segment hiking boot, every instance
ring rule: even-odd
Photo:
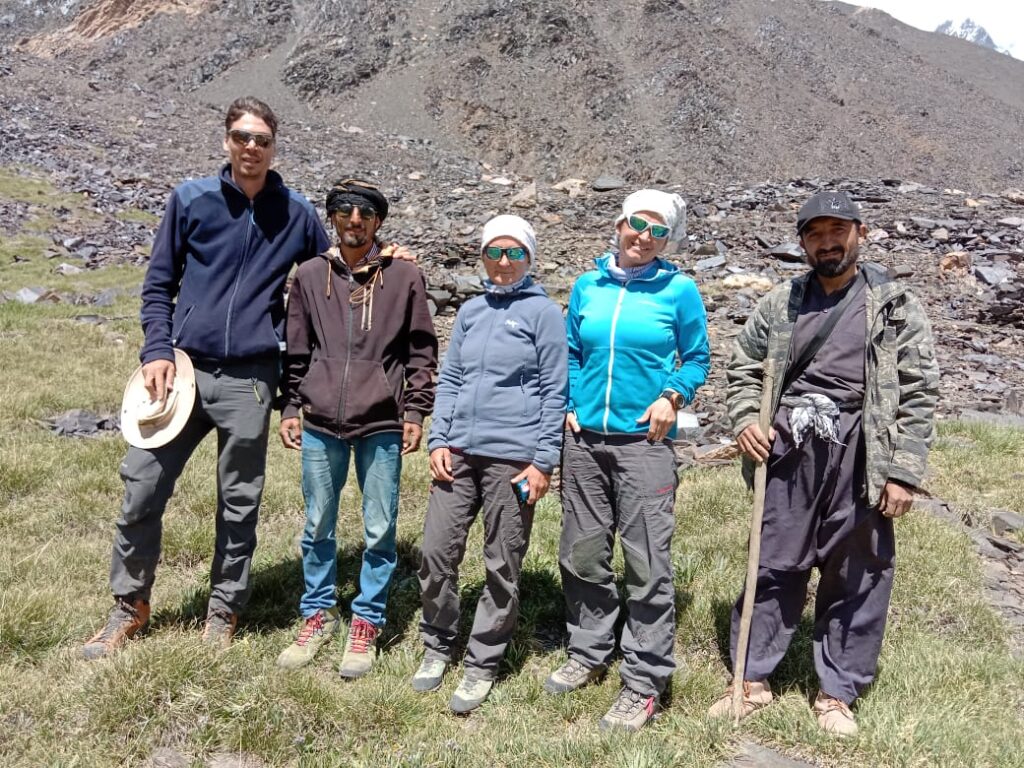
[[[450,710],[456,714],[466,714],[478,708],[487,698],[493,685],[493,680],[476,678],[466,673],[453,695],[449,703]]]
[[[441,686],[443,678],[447,668],[447,662],[441,659],[436,659],[424,658],[419,668],[414,675],[412,679],[412,687],[414,691],[421,692],[429,692],[437,690]]]
[[[203,643],[222,649],[227,649],[231,643],[237,626],[238,614],[225,609],[210,606],[202,636]]]
[[[773,696],[767,681],[744,681],[743,688],[742,710],[740,716],[741,720],[773,702]],[[716,718],[734,717],[732,706],[732,700],[734,689],[731,683],[724,693],[708,710],[709,717]]]
[[[120,647],[147,625],[150,614],[149,602],[140,598],[130,601],[125,598],[115,596],[115,603],[109,614],[107,623],[82,647],[82,656],[88,660],[95,660],[111,653]]]
[[[548,693],[559,694],[574,691],[590,683],[599,680],[607,668],[603,664],[593,668],[587,667],[575,659],[570,657],[565,663],[553,672],[544,683],[544,688]]]
[[[819,690],[813,705],[813,709],[819,726],[828,733],[841,737],[852,737],[857,735],[858,728],[851,710],[845,702],[830,696]]]
[[[657,696],[641,694],[627,687],[623,687],[615,702],[599,723],[600,729],[604,731],[616,729],[620,729],[632,732],[637,732],[660,711]]]
[[[376,641],[379,633],[379,629],[361,617],[356,616],[352,620],[342,661],[339,670],[340,676],[346,679],[358,679],[370,671],[376,656]]]
[[[340,621],[338,609],[333,607],[326,610],[322,609],[306,619],[298,634],[297,639],[282,652],[277,659],[277,666],[286,669],[298,669],[310,663],[323,645],[327,643],[337,632]]]

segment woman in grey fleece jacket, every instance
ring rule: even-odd
[[[412,682],[415,691],[436,691],[449,664],[459,622],[458,574],[469,530],[478,512],[483,509],[486,582],[478,603],[464,664],[464,677],[448,705],[456,713],[467,713],[485,701],[518,618],[518,581],[531,530],[535,503],[547,492],[550,474],[559,461],[568,373],[566,332],[561,310],[528,274],[536,255],[536,238],[531,226],[518,216],[500,215],[485,225],[481,250],[488,277],[485,294],[470,300],[460,309],[439,378],[428,445],[433,480],[426,517],[419,574],[423,608],[421,635],[426,648],[424,659]],[[525,495],[519,498],[513,485],[525,485]]]

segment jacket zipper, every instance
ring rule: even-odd
[[[608,435],[608,424],[610,412],[610,402],[615,351],[615,335],[618,321],[629,280],[622,285],[617,301],[612,320],[610,335],[610,341],[609,360],[607,370],[607,379],[605,401],[605,409],[603,423],[603,434]]]
[[[247,259],[251,235],[254,222],[254,201],[250,200],[248,208],[248,223],[242,249],[242,257],[236,275],[235,281],[227,310],[225,326],[225,342],[224,355],[225,359],[230,359],[230,336],[233,307]]]
[[[527,396],[525,388],[525,365],[520,370],[520,387],[523,400],[523,410],[522,415],[524,418],[527,414]]]
[[[178,340],[182,337],[185,328],[195,308],[195,304],[186,311],[185,316],[179,329],[177,334],[171,340],[172,347],[177,345]]]
[[[473,402],[479,402],[479,391],[483,375],[486,371],[486,356],[489,345],[485,343],[481,360],[481,375],[477,377],[477,382],[474,391]],[[497,312],[491,312],[491,321],[487,336],[488,340],[493,337],[494,328],[496,320]],[[475,429],[475,417],[470,428],[469,440],[467,441],[470,446],[474,445],[473,441]]]
[[[348,380],[350,368],[352,339],[353,309],[351,301],[344,302],[348,307],[346,359],[341,389],[339,396],[338,423],[339,436],[343,429],[345,409],[345,401],[348,389]],[[353,276],[349,271],[348,278],[349,295],[352,292]]]

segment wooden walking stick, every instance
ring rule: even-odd
[[[760,555],[761,537],[766,485],[767,464],[767,459],[757,464],[754,477],[754,499],[750,525],[747,571],[733,679],[732,705],[734,724],[738,724],[742,716],[744,700],[744,677]],[[760,404],[759,423],[762,433],[767,437],[770,431],[772,418],[771,410],[774,385],[774,361],[766,360],[764,364],[763,386]]]

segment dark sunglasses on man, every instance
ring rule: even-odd
[[[257,148],[265,149],[274,143],[274,137],[269,134],[251,132],[242,130],[232,129],[228,133],[229,138],[236,144],[242,147],[248,146],[249,142],[253,142]]]
[[[340,203],[332,212],[332,214],[338,214],[345,218],[351,218],[354,210],[358,210],[361,218],[368,220],[376,218],[378,214],[377,210],[373,207],[369,205],[354,205],[350,203]]]

